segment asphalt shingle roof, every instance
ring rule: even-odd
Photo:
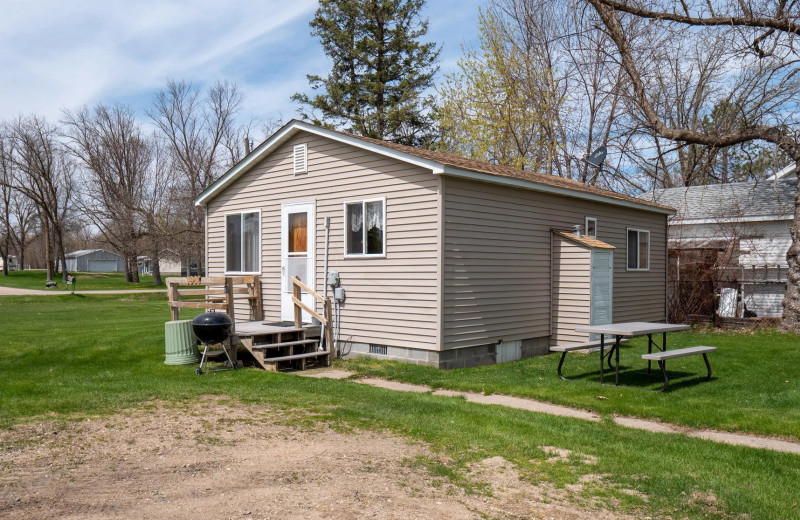
[[[673,220],[717,219],[732,218],[746,218],[776,216],[791,216],[794,212],[794,199],[797,188],[797,179],[782,179],[777,181],[769,180],[762,180],[755,182],[720,184],[653,190],[640,196],[643,200],[673,207],[678,211]]]

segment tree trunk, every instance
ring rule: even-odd
[[[45,254],[46,256],[45,261],[47,272],[47,281],[52,281],[54,273],[53,267],[52,256],[52,249],[50,229],[49,222],[46,217],[42,218],[43,232],[45,240]]]
[[[793,242],[787,252],[786,257],[788,265],[788,270],[785,296],[783,302],[783,312],[781,330],[799,332],[800,328],[800,183],[795,194],[794,219],[789,230]],[[800,173],[800,159],[795,163]]]
[[[153,286],[159,286],[163,284],[160,271],[160,260],[158,255],[154,255],[150,258],[152,258],[152,268]]]
[[[3,266],[3,271],[2,269],[3,276],[7,276],[9,275],[8,262],[8,256],[7,252],[2,254]]]

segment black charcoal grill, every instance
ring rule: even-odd
[[[209,346],[213,344],[221,344],[223,351],[232,367],[236,370],[236,363],[234,363],[228,351],[228,346],[224,343],[231,337],[233,330],[233,324],[231,319],[226,313],[217,313],[212,311],[198,315],[193,319],[192,324],[193,331],[198,340],[205,345],[200,364],[195,370],[198,375],[202,374],[202,368],[207,355]]]

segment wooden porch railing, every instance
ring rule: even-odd
[[[167,278],[169,304],[172,320],[179,320],[180,309],[184,308],[207,309],[215,309],[225,311],[231,318],[235,325],[235,305],[236,301],[246,300],[249,305],[252,320],[263,320],[263,308],[260,278],[257,274],[246,276],[218,277],[173,277]],[[186,286],[206,286],[202,289],[187,289]],[[195,297],[203,295],[204,300],[196,299],[180,299],[187,297]]]
[[[332,322],[332,304],[330,298],[325,298],[315,291],[303,283],[296,277],[291,277],[293,294],[292,299],[294,307],[294,320],[296,328],[302,328],[302,311],[305,311],[315,318],[321,323],[326,347],[329,353],[329,360],[333,361],[335,354],[335,349],[333,345]],[[302,290],[306,292],[322,305],[323,315],[321,315],[301,301]]]

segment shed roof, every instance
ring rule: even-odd
[[[585,235],[578,236],[572,232],[557,230],[553,230],[554,233],[564,238],[588,247],[600,249],[616,249],[616,247],[592,237]]]
[[[65,257],[69,258],[73,258],[87,255],[93,253],[97,251],[104,251],[101,249],[86,249],[82,250],[78,250],[68,253],[65,254]]]
[[[753,182],[720,184],[652,190],[639,196],[648,201],[668,205],[677,209],[677,213],[672,220],[684,223],[695,223],[729,221],[786,220],[794,217],[794,199],[797,188],[797,178],[770,181],[764,180]]]
[[[195,205],[205,205],[232,182],[255,166],[259,161],[298,132],[304,131],[362,148],[412,164],[430,169],[434,173],[491,182],[597,201],[667,214],[674,214],[674,209],[655,202],[586,185],[579,182],[555,176],[460,157],[452,154],[421,149],[332,130],[297,120],[292,120],[261,144],[195,199]]]

